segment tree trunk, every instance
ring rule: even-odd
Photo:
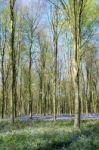
[[[29,54],[29,60],[30,58],[29,63],[29,90],[30,102],[29,100],[30,108],[30,118],[32,118],[32,92],[31,89],[32,91],[31,87],[32,89],[31,84],[32,81],[31,80],[31,76],[32,62],[32,51],[31,53],[32,48],[32,44],[30,45]]]
[[[76,72],[74,81],[75,83],[74,82],[75,94],[75,113],[74,126],[78,128],[80,128],[80,89],[79,85],[80,69],[80,46],[81,38],[80,40],[81,36],[81,20],[82,10],[83,4],[83,0],[74,0],[74,37],[75,53],[75,70]]]
[[[1,64],[2,72],[2,120],[4,117],[4,113],[5,103],[4,105],[5,101],[5,87],[4,74],[4,58],[5,52],[5,48],[3,48],[2,53],[2,60]],[[5,47],[5,46],[4,45],[4,47]]]
[[[79,87],[79,70],[78,73],[76,77],[75,86],[75,115],[74,126],[80,128],[80,97],[79,92],[80,94]]]
[[[12,121],[14,124],[15,118],[15,105],[16,91],[16,55],[14,46],[15,38],[15,21],[14,12],[15,0],[10,0],[10,6],[11,20],[11,26],[12,24],[11,28],[12,26],[11,39],[11,43],[12,57]]]

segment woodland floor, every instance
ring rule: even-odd
[[[99,150],[99,121],[98,119],[99,115],[97,114],[98,117],[94,118],[95,119],[83,120],[81,122],[81,130],[76,130],[73,126],[73,120],[69,120],[67,121],[63,120],[59,120],[57,115],[57,121],[55,122],[49,120],[45,121],[41,121],[36,119],[36,121],[30,120],[26,120],[26,118],[30,119],[29,118],[28,116],[21,117],[16,120],[14,126],[11,122],[11,120],[7,121],[7,120],[4,121],[0,120],[0,150]],[[88,115],[88,118],[93,117],[91,116],[95,117],[95,114],[91,115]],[[69,117],[71,116],[65,115],[61,115],[65,117]],[[48,117],[53,117],[51,116],[45,116]],[[82,116],[82,120],[83,118],[85,116]],[[21,118],[25,118],[24,120]],[[41,117],[44,118],[44,116]]]

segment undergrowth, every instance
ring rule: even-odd
[[[98,120],[96,121],[82,121],[81,124],[81,130],[74,129],[73,126],[73,122],[71,121],[67,121],[45,122],[34,122],[32,121],[28,122],[24,122],[16,121],[14,125],[11,122],[5,121],[0,122],[0,150],[99,150],[99,122]]]

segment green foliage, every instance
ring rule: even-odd
[[[98,145],[99,138],[98,134],[99,130],[99,121],[87,121],[82,122],[81,132],[73,128],[73,125],[72,127],[73,122],[28,122],[21,122],[17,121],[13,126],[10,122],[1,122],[0,125],[0,150],[56,150],[54,149],[61,150],[86,150],[93,150],[91,149],[98,150],[99,148],[99,143]],[[9,133],[8,131],[9,129]]]

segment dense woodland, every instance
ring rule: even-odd
[[[63,114],[75,114],[75,118],[74,123],[76,127],[80,127],[80,114],[99,113],[99,41],[99,4],[98,0],[37,0],[33,1],[9,0],[0,0],[0,114],[2,119],[12,117],[13,123],[17,116],[28,115],[32,118],[32,115],[36,114],[43,115],[53,115],[54,120],[56,119],[56,115]]]

